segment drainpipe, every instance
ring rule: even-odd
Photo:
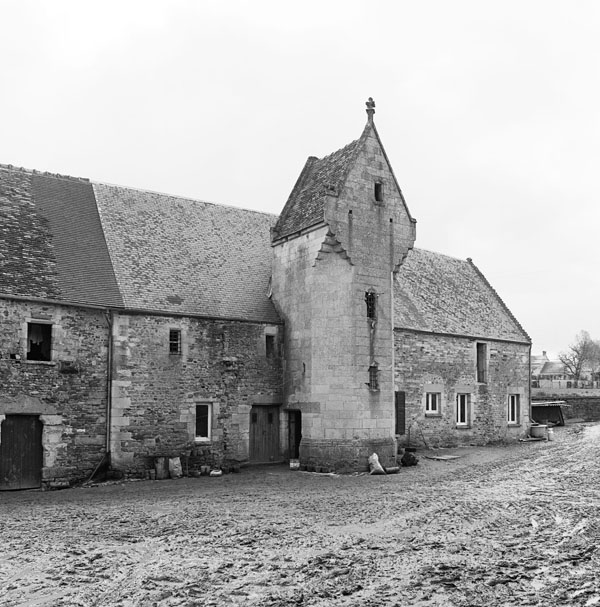
[[[532,345],[530,342],[529,349],[529,423],[531,426],[532,418],[532,398],[531,373],[532,369],[531,362],[531,355]]]
[[[105,455],[109,468],[111,464],[111,424],[112,402],[112,390],[113,368],[113,348],[114,344],[113,339],[113,329],[114,319],[112,310],[106,310],[106,318],[108,326],[107,363],[107,393],[106,416],[106,434]]]

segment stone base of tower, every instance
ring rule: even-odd
[[[351,440],[333,439],[311,439],[303,437],[300,444],[299,454],[301,466],[311,469],[318,469],[322,471],[349,472],[362,472],[368,470],[368,457],[374,453],[378,455],[380,463],[385,467],[396,467],[397,443],[394,437],[382,439],[355,439]]]

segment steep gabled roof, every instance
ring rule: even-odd
[[[274,239],[283,238],[320,223],[324,220],[324,196],[328,193],[338,193],[343,185],[361,139],[352,142],[343,148],[321,159],[314,157],[309,157],[281,213],[273,231]]]
[[[91,184],[86,180],[29,171],[12,167],[0,167],[0,228],[2,235],[0,246],[0,294],[50,299],[90,305],[121,307],[123,302],[118,289],[99,217]]]
[[[59,302],[122,309],[266,322],[281,322],[268,294],[271,266],[270,229],[276,218],[272,215],[123,187],[91,183],[87,180],[0,166],[0,295],[47,299]]]
[[[126,308],[267,322],[280,322],[271,300],[267,296],[271,271],[270,229],[276,219],[273,215],[140,190],[104,184],[94,184],[94,189],[118,283]]]
[[[329,195],[340,196],[348,174],[361,148],[371,134],[375,137],[380,147],[408,216],[413,221],[374,123],[371,115],[360,137],[360,138],[323,158],[309,157],[284,207],[272,232],[272,239],[277,240],[291,235],[321,223],[325,220],[325,196]]]
[[[483,275],[470,260],[463,260],[420,249],[412,249],[395,276],[394,290],[395,296],[395,327],[434,333],[461,335],[526,343],[530,343],[530,338]]]

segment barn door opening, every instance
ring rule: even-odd
[[[31,489],[41,487],[43,459],[42,442],[42,424],[38,416],[30,415],[7,415],[2,424],[0,430],[0,490],[8,490]]]
[[[301,411],[297,410],[290,410],[288,413],[288,434],[289,456],[290,459],[299,459],[299,449],[302,436],[301,419]]]
[[[250,451],[249,455],[251,463],[265,463],[277,461],[281,460],[280,453],[279,415],[280,411],[279,406],[255,406],[252,407],[250,414]]]

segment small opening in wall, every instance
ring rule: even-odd
[[[352,209],[351,211],[350,209],[348,212],[348,215],[352,215],[353,213]]]
[[[52,326],[51,324],[29,322],[28,325],[27,348],[27,360],[44,361],[51,361]]]
[[[389,222],[392,223],[393,223],[393,218],[390,218]]]
[[[378,367],[375,365],[371,365],[369,368],[369,386],[370,390],[379,390],[378,371]]]
[[[377,319],[377,295],[374,291],[369,291],[365,293],[365,300],[367,308],[367,318],[372,319]]]
[[[196,426],[195,435],[197,439],[210,439],[211,435],[211,416],[212,404],[196,404]]]
[[[170,329],[169,334],[169,354],[181,354],[181,330],[177,329]]]
[[[375,182],[374,187],[374,191],[375,201],[378,202],[383,202],[383,183],[377,182]]]
[[[266,335],[265,340],[266,354],[267,358],[274,358],[276,355],[276,344],[274,335]]]

